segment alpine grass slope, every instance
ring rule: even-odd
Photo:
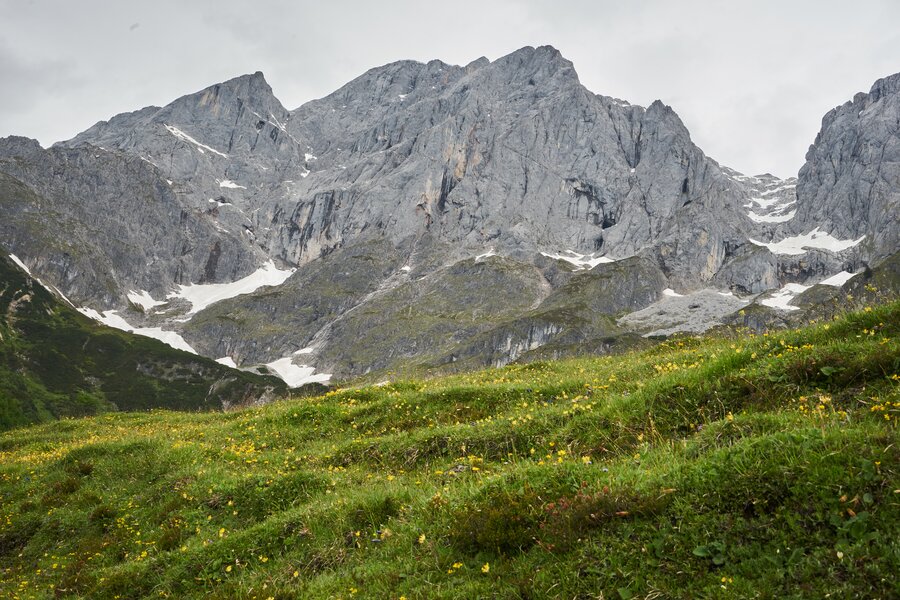
[[[900,438],[900,303],[894,301],[792,331],[675,337],[648,349],[622,355],[514,365],[467,374],[334,390],[322,396],[217,414],[163,412],[109,414],[0,433],[0,593],[9,598],[577,598],[894,598],[900,595]]]

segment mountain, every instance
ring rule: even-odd
[[[658,100],[645,108],[591,92],[582,86],[571,63],[552,47],[527,47],[492,62],[482,58],[465,66],[403,61],[372,69],[326,97],[287,111],[260,73],[239,77],[157,107],[117,116],[47,150],[22,137],[0,140],[1,201],[8,217],[0,227],[0,241],[80,306],[122,318],[135,329],[170,329],[196,352],[247,367],[264,364],[294,371],[292,380],[343,378],[401,370],[447,370],[643,345],[648,334],[709,328],[754,302],[786,303],[795,287],[870,268],[897,251],[897,76],[886,79],[823,119],[823,128],[796,179],[744,175],[718,164],[697,148],[676,112]],[[668,315],[659,328],[626,316],[641,310]]]
[[[72,308],[28,274],[2,253],[0,257],[0,430],[35,422],[115,411],[129,411],[159,408],[186,410],[218,410],[229,407],[267,402],[286,393],[284,384],[276,378],[234,370],[207,359],[174,349],[159,341],[109,328],[95,322]]]

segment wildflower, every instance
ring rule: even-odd
[[[482,565],[481,572],[485,574],[489,573],[490,569],[490,567],[489,563],[485,563],[483,566]]]
[[[418,542],[420,545],[425,543],[426,539],[426,535],[423,533],[421,534],[420,534],[418,538]]]

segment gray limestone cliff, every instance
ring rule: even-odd
[[[830,111],[822,120],[822,128],[806,156],[806,162],[799,172],[797,223],[815,223],[843,238],[856,239],[865,235],[864,246],[868,260],[877,262],[900,249],[900,73],[876,81],[869,93],[859,93],[850,101]]]
[[[223,300],[193,316],[179,300],[128,316],[142,324],[178,330],[201,353],[250,365],[304,352],[303,360],[342,377],[412,364],[432,367],[488,364],[638,343],[622,315],[641,310],[692,309],[694,301],[664,301],[663,288],[711,299],[710,290],[738,294],[741,300],[718,300],[689,319],[691,331],[716,322],[728,308],[791,282],[811,284],[842,270],[856,271],[898,251],[900,76],[888,77],[828,115],[797,179],[742,175],[704,155],[672,108],[657,100],[646,108],[593,93],[582,86],[571,63],[550,46],[524,48],[492,62],[482,58],[466,66],[403,61],[370,70],[333,93],[293,110],[284,109],[261,73],[238,77],[159,106],[119,115],[47,150],[24,138],[0,139],[0,241],[80,306],[128,309],[127,292],[141,290],[161,302],[181,285],[227,283],[252,274],[266,262],[299,269],[281,286]]]

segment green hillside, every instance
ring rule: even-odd
[[[280,380],[232,370],[207,359],[174,349],[156,340],[116,330],[100,325],[64,304],[10,261],[0,248],[0,430],[35,422],[89,415],[118,410],[129,411],[165,408],[184,410],[207,410],[248,403],[264,396],[271,397],[282,394],[286,388]]]
[[[12,598],[695,598],[897,598],[900,592],[900,302],[796,330],[765,335],[675,339],[631,355],[518,365],[432,380],[401,381],[225,413],[118,413],[22,428],[0,435],[0,594]]]

